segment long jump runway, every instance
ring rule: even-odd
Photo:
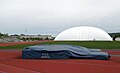
[[[84,59],[73,59],[57,60],[40,59],[21,59],[22,52],[20,50],[18,51],[9,51],[5,50],[7,51],[0,51],[0,73],[120,73],[120,51],[117,51],[117,55],[115,54],[116,50],[115,52],[110,51],[110,54],[112,54],[112,56],[110,60],[100,60]]]

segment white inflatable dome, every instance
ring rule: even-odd
[[[55,41],[112,41],[112,39],[108,33],[107,33],[103,30],[95,27],[85,26],[79,26],[81,27],[76,27],[70,28],[66,30],[65,30],[59,34],[58,35],[54,40]]]

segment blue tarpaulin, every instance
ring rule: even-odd
[[[103,59],[109,59],[110,55],[106,53],[99,50],[99,52],[97,48],[97,50],[91,49],[91,50],[84,47],[79,46],[65,45],[59,44],[61,45],[43,45],[29,46],[23,49],[22,52],[22,58],[25,59],[32,59],[45,58],[56,59],[60,59],[75,58],[88,58]]]

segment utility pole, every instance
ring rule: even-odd
[[[25,29],[25,36],[27,33],[27,29]]]

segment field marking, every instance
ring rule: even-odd
[[[38,73],[42,73],[37,71],[32,70],[19,67],[18,67],[11,65],[0,63],[0,64],[10,67],[16,68],[24,70],[33,72]]]
[[[115,67],[116,69],[116,67],[120,68],[120,66],[107,65],[96,64],[84,63],[72,62],[63,62],[51,61],[42,61],[45,62],[50,62],[57,63],[70,64],[78,64],[89,65],[98,66],[111,67]]]
[[[2,71],[0,69],[0,73],[6,73],[8,72]]]

